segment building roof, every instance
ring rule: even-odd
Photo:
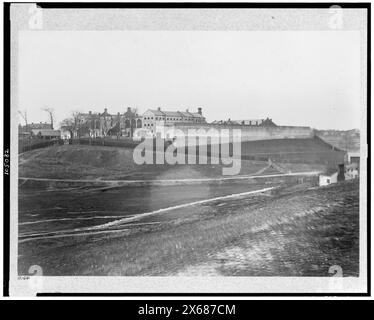
[[[110,116],[112,115],[108,113],[107,108],[105,108],[103,113],[99,114],[102,116]]]
[[[238,124],[251,125],[275,125],[272,121],[272,119],[267,118],[265,119],[250,119],[234,120],[227,121],[229,122]]]
[[[85,117],[94,116],[98,116],[101,114],[96,112],[92,112],[90,113],[80,113],[77,115],[82,116],[87,116]]]
[[[129,118],[134,117],[138,117],[138,116],[137,112],[133,111],[129,106],[126,111],[123,114],[124,116]],[[118,115],[119,116],[121,116],[119,112]]]
[[[180,117],[182,116],[180,112],[178,111],[161,111],[166,115],[164,116],[175,117]]]
[[[60,136],[60,130],[42,129],[33,129],[31,130],[34,135],[38,135],[40,134],[42,136]]]
[[[325,176],[331,176],[337,173],[338,173],[338,169],[334,168],[330,168],[328,169],[322,174],[320,175]]]
[[[244,122],[244,124],[257,123],[261,123],[266,119],[243,119],[241,120],[231,120],[231,122],[235,122],[239,124],[240,124]]]
[[[247,125],[257,123],[259,124],[262,123],[263,120],[262,119],[254,120],[233,120],[230,119],[226,120],[216,120],[211,123],[216,124],[224,124],[222,123],[231,124],[236,124],[240,125],[244,124]]]
[[[195,113],[190,113],[196,118],[204,118],[201,114],[197,113],[193,112]]]
[[[164,112],[163,112],[159,110],[155,110],[149,109],[146,111],[152,112],[154,115],[159,116],[165,116]]]
[[[169,111],[148,109],[146,112],[151,112],[156,116],[176,117],[186,117],[203,118],[203,116],[201,114],[193,112],[185,111],[186,112],[178,111]]]
[[[351,157],[360,157],[360,151],[348,151],[348,155]]]
[[[180,111],[178,112],[184,117],[194,117],[194,115],[188,111],[184,112]]]
[[[26,126],[22,126],[19,128],[23,130],[21,131],[29,131],[33,129],[51,129],[51,124],[46,122],[42,122],[38,123],[30,123]]]

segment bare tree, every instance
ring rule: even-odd
[[[53,131],[54,127],[53,129],[54,121],[54,110],[55,109],[51,108],[45,107],[47,108],[43,108],[42,110],[47,112],[48,113],[50,117],[51,128]]]
[[[78,118],[79,112],[75,111],[73,111],[71,117],[64,119],[60,124],[61,128],[62,128],[69,131],[72,139],[74,136],[74,132],[78,130],[79,128]]]
[[[25,122],[26,128],[28,125],[27,114],[27,110],[25,109],[24,111],[20,111],[20,109],[18,112],[21,116]]]
[[[138,107],[137,109],[136,107],[131,109],[130,122],[130,137],[133,137],[134,132],[137,126],[136,121],[137,121],[136,119],[138,116]]]

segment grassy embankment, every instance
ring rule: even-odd
[[[358,276],[358,183],[353,181],[322,188],[291,190],[286,189],[271,195],[267,195],[215,202],[149,216],[135,223],[128,223],[114,227],[115,232],[111,233],[32,241],[19,244],[19,265],[20,274],[26,274],[29,265],[36,264],[42,266],[44,275],[125,275],[129,276],[154,275],[194,274],[194,270],[201,275],[201,270],[208,270],[214,275],[277,276],[328,276],[328,268],[333,265],[342,266],[344,275]]]
[[[133,149],[111,147],[78,145],[64,145],[34,150],[21,155],[19,159],[19,177],[69,179],[114,179],[118,180],[123,179],[177,179],[213,177],[217,177],[222,176],[222,169],[223,165],[206,165],[202,164],[190,165],[138,165],[133,162]],[[266,161],[246,160],[242,160],[240,175],[256,174],[268,165]],[[320,164],[282,163],[282,166],[287,170],[292,172],[311,171],[317,170],[322,172],[326,166]],[[270,168],[264,174],[279,173],[278,171]]]

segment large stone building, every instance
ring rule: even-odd
[[[99,113],[93,113],[90,111],[87,113],[79,113],[76,118],[75,120],[76,122],[76,126],[74,134],[75,137],[82,137],[87,136],[96,137],[101,136],[100,115]]]
[[[197,112],[190,112],[188,109],[184,112],[180,111],[166,111],[159,108],[157,110],[153,110],[149,109],[143,115],[143,128],[147,129],[154,134],[156,133],[156,127],[161,126],[159,127],[171,125],[179,123],[193,124],[197,124],[206,123],[206,119],[202,114],[202,109],[203,108],[199,107]]]
[[[136,111],[128,107],[126,111],[123,114],[119,113],[113,115],[108,112],[106,107],[102,113],[93,113],[90,111],[87,113],[79,113],[77,116],[77,127],[75,135],[78,137],[97,137],[114,136],[119,137],[123,136],[132,137],[134,130],[142,127],[142,123],[141,116],[138,115]]]
[[[131,107],[128,107],[126,112],[122,115],[118,114],[116,119],[117,127],[119,127],[122,136],[128,136],[132,137],[135,130],[142,127],[142,116],[138,115],[138,113],[130,108]]]

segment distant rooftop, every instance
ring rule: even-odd
[[[32,134],[36,135],[47,136],[60,136],[60,130],[42,129],[33,129],[31,130]]]
[[[276,124],[269,118],[265,118],[267,119],[252,119],[232,120],[231,119],[225,120],[217,120],[212,122],[212,124],[231,124],[240,125],[259,126],[276,126]]]
[[[187,109],[186,111],[175,111],[161,110],[161,108],[156,109],[158,110],[150,109],[146,110],[150,112],[151,112],[156,116],[176,117],[180,117],[191,118],[191,117],[196,118],[204,118],[202,114],[202,109],[200,108],[198,108],[198,112],[191,112]]]

